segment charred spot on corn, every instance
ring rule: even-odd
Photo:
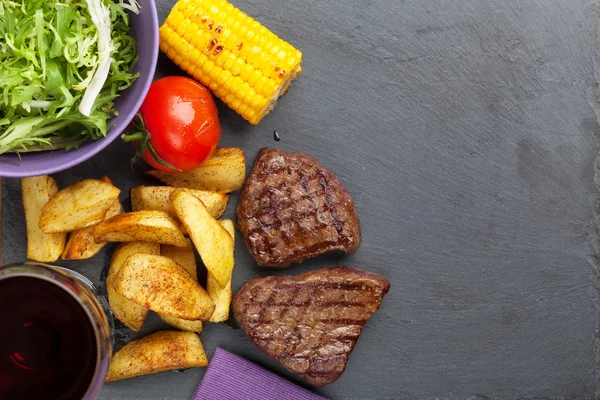
[[[221,53],[223,51],[224,47],[222,45],[218,45],[215,49],[213,53],[213,55],[217,55]]]
[[[179,66],[201,83],[211,89],[214,94],[252,124],[256,124],[273,108],[279,97],[286,93],[292,82],[301,72],[302,53],[225,0],[178,0],[160,30],[160,46],[162,51]]]
[[[218,43],[218,39],[214,38],[212,38],[207,49],[208,51],[212,50],[213,47]]]

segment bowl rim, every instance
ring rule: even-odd
[[[114,126],[106,137],[92,142],[94,146],[81,153],[76,155],[70,160],[59,165],[52,166],[32,171],[2,171],[0,166],[0,176],[8,178],[18,178],[45,175],[56,173],[73,167],[91,158],[103,150],[109,145],[122,133],[123,129],[114,129]],[[158,33],[154,37],[152,45],[152,52],[150,60],[150,67],[147,79],[143,84],[140,95],[124,117],[122,121],[124,126],[127,126],[139,110],[154,79],[158,59],[159,49]],[[158,28],[159,24],[156,6],[154,0],[149,0],[144,8],[151,13],[152,26]],[[26,158],[26,153],[20,156]]]

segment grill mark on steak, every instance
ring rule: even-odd
[[[282,352],[282,357],[287,357],[289,353],[290,354],[294,354],[298,346],[301,342],[301,333],[299,332],[299,328],[296,326],[292,332],[284,339],[285,342],[288,346],[291,342],[293,347],[289,350],[288,354],[288,350],[284,350],[283,354]],[[292,344],[292,340],[294,341]]]
[[[338,218],[335,206],[328,186],[323,171],[318,172],[319,177],[319,181],[325,195],[325,203],[328,209],[332,216],[333,221],[332,222],[337,231],[341,241],[347,244],[348,238],[343,235],[341,231],[342,229],[341,223]]]
[[[258,320],[261,321],[265,321],[265,313],[267,312],[268,308],[269,307],[263,307],[263,308],[259,314],[259,316]],[[272,291],[269,297],[265,303],[272,303],[276,294],[276,292],[274,291]]]
[[[340,318],[331,318],[329,319],[321,319],[320,322],[328,324],[332,324],[343,325],[347,326],[350,325],[361,325],[363,322],[363,320],[352,319]]]
[[[315,281],[313,282],[303,282],[302,287],[318,288],[327,289],[338,289],[354,291],[355,290],[362,290],[366,289],[365,284],[350,282],[343,281],[335,282],[325,282]],[[284,283],[280,285],[284,288],[290,286],[300,286],[296,283]]]
[[[260,150],[240,196],[236,212],[239,230],[246,246],[259,265],[281,268],[330,251],[354,252],[360,244],[360,227],[353,200],[336,177],[312,157],[304,154],[266,148]]]
[[[364,305],[360,302],[340,301],[338,302],[319,302],[317,305],[322,308],[331,306],[352,307],[356,306],[356,307]],[[292,304],[285,302],[280,303],[274,302],[268,302],[260,303],[264,306],[269,307],[277,307],[281,306],[290,307],[304,307],[312,303],[311,299],[300,303],[292,303]]]
[[[284,367],[300,376],[309,383],[320,386],[333,382],[343,373],[348,357],[360,335],[363,327],[372,314],[378,310],[382,299],[389,289],[389,282],[378,274],[357,268],[338,267],[310,272],[296,276],[267,277],[250,280],[233,296],[232,304],[235,319],[246,334],[258,347],[281,363]]]

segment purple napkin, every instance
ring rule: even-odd
[[[244,359],[239,357],[220,348],[217,348],[200,384],[193,395],[191,400],[327,400],[323,397],[318,396]]]

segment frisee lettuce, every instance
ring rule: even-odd
[[[110,0],[0,0],[0,153],[34,151],[61,148],[73,149],[89,139],[96,140],[106,136],[109,119],[116,114],[112,103],[120,92],[129,87],[138,76],[131,72],[137,61],[136,42],[129,34],[129,16],[126,11],[139,12],[139,6],[135,0],[121,0],[117,3]]]

